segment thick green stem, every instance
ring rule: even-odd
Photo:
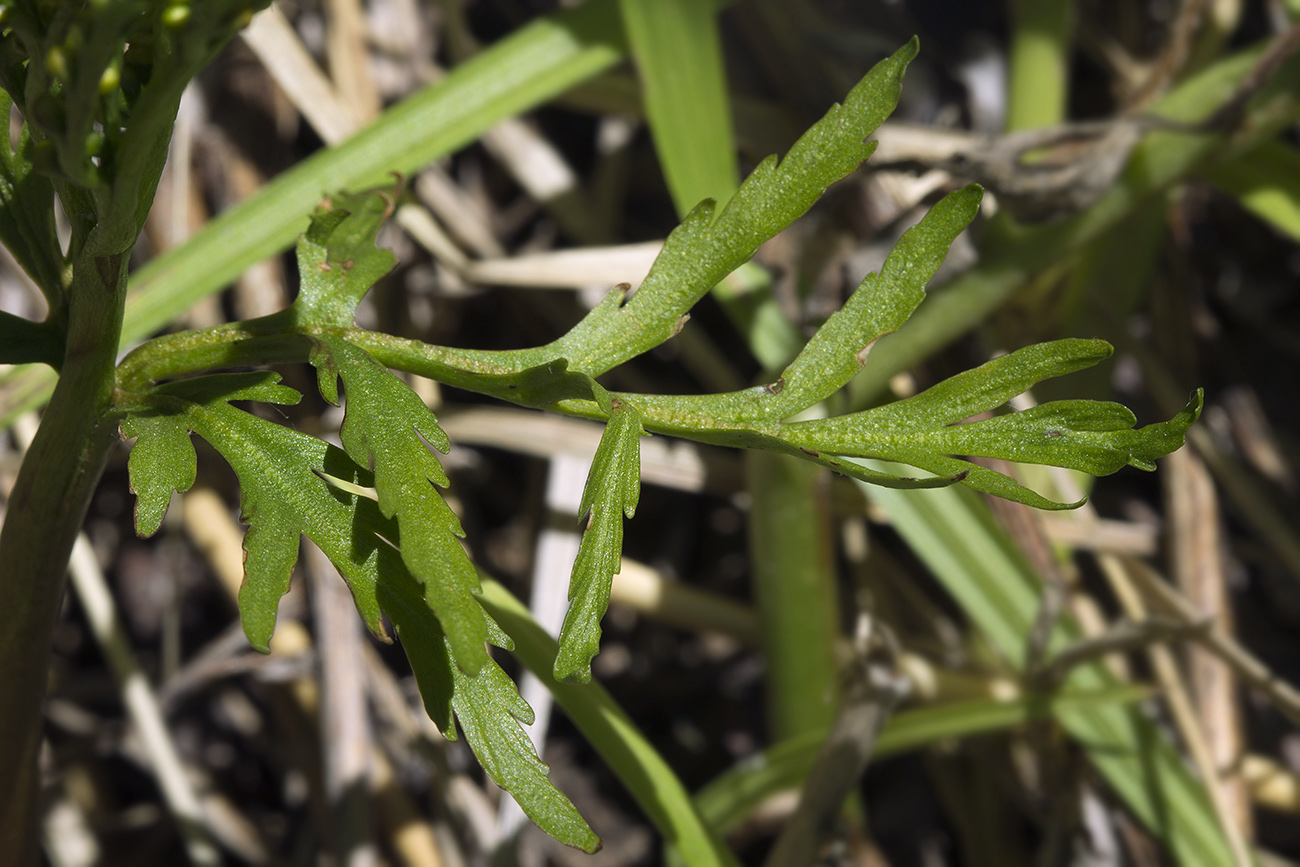
[[[70,302],[67,350],[59,382],[10,495],[0,539],[0,603],[4,614],[0,627],[0,695],[4,696],[4,711],[0,715],[0,863],[22,866],[38,863],[38,758],[44,697],[53,629],[63,596],[69,555],[116,434],[110,411],[116,350],[121,327],[126,280],[125,254],[96,257],[82,256]]]
[[[1008,132],[1061,123],[1067,115],[1069,58],[1074,8],[1070,0],[1016,0],[1011,4],[1013,24],[1010,52],[1010,72],[1007,126]]]
[[[768,719],[773,741],[829,728],[837,705],[836,686],[835,641],[839,627],[829,515],[829,474],[825,470],[785,455],[756,451],[746,454],[748,487],[753,499],[750,522],[752,571],[768,668]]]

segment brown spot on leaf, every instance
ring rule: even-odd
[[[860,370],[865,365],[867,358],[876,342],[876,340],[873,340],[854,353],[857,364]]]
[[[785,381],[783,376],[776,381],[768,384],[764,386],[764,391],[769,394],[774,395],[781,393],[785,386]]]
[[[804,447],[800,447],[800,451],[812,457],[816,458],[820,458],[820,453],[814,450],[809,449]]]

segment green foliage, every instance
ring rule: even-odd
[[[220,0],[195,4],[148,0],[120,1],[107,3],[7,4],[3,7],[3,34],[0,38],[0,83],[25,119],[27,133],[19,147],[21,161],[51,179],[63,200],[73,225],[72,258],[88,243],[93,249],[112,253],[130,250],[148,211],[166,154],[177,105],[188,82],[267,0]],[[32,273],[43,289],[51,285],[48,261]],[[26,222],[27,230],[44,232],[45,213]],[[28,201],[53,201],[43,195]]]
[[[630,300],[621,293],[612,293],[562,339],[523,356],[534,364],[553,357],[567,358],[570,367],[596,376],[668,340],[682,328],[687,312],[706,292],[753,256],[759,246],[804,214],[832,184],[856,170],[871,154],[876,145],[863,142],[896,106],[905,68],[919,50],[915,39],[891,57],[877,64],[846,98],[800,138],[780,162],[772,155],[758,165],[718,215],[711,199],[700,203],[670,235],[650,272]]]
[[[633,518],[639,494],[641,418],[635,407],[620,402],[614,406],[592,464],[580,504],[580,511],[586,523],[573,569],[569,592],[570,607],[566,615],[561,633],[565,638],[553,668],[556,679],[575,679],[584,683],[591,678],[590,662],[598,651],[601,619],[607,609],[613,576],[619,571],[623,534],[623,518]]]
[[[467,740],[489,775],[512,794],[530,818],[558,839],[589,852],[595,852],[600,846],[599,840],[573,806],[547,779],[547,767],[537,759],[530,741],[517,723],[532,724],[533,711],[519,696],[512,681],[494,662],[473,678],[460,670],[453,672],[456,680],[454,706]]]
[[[489,774],[514,794],[529,815],[557,838],[590,851],[599,843],[565,798],[555,790],[519,724],[532,716],[485,647],[510,643],[481,604],[479,579],[459,540],[464,531],[439,492],[450,484],[435,453],[451,446],[433,415],[392,369],[411,371],[517,403],[604,419],[608,422],[583,495],[584,532],[552,673],[556,679],[587,680],[620,551],[624,518],[632,518],[639,489],[639,436],[653,432],[793,454],[858,479],[896,487],[932,487],[958,483],[1040,507],[1060,507],[1000,474],[962,459],[977,454],[1110,473],[1127,464],[1150,470],[1153,458],[1177,446],[1199,410],[1199,396],[1171,421],[1135,430],[1133,415],[1118,405],[1068,401],[964,424],[973,415],[994,410],[1038,381],[1097,363],[1111,351],[1100,341],[1072,340],[1020,350],[896,404],[836,418],[789,421],[837,392],[867,363],[874,340],[898,328],[920,303],[952,240],[974,219],[982,192],[974,186],[950,194],[904,237],[878,274],[870,275],[773,383],[729,394],[696,396],[609,393],[593,378],[674,336],[694,303],[762,244],[807,211],[829,185],[853,171],[872,151],[863,139],[893,110],[905,67],[917,52],[915,40],[876,68],[796,144],[782,161],[764,160],[718,215],[707,200],[688,215],[635,295],[618,288],[567,334],[547,346],[508,352],[481,352],[429,346],[363,331],[353,322],[356,305],[395,260],[373,242],[396,197],[386,191],[333,197],[318,209],[298,248],[302,290],[290,309],[255,321],[156,339],[137,349],[120,367],[118,382],[123,435],[138,437],[130,465],[140,533],[156,531],[170,494],[194,481],[192,432],[209,441],[237,472],[248,530],[241,617],[252,645],[266,649],[302,536],[308,537],[339,567],[370,630],[385,639],[382,613],[388,614],[411,661],[430,717],[452,738],[455,718]],[[340,449],[240,410],[231,401],[296,402],[299,396],[268,373],[211,374],[215,369],[270,362],[310,362],[323,398],[346,406]],[[891,475],[856,462],[865,457],[892,458],[933,474],[923,479]]]

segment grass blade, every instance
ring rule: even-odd
[[[528,110],[618,62],[623,53],[616,0],[595,0],[576,9],[531,23],[454,70],[446,78],[390,109],[380,119],[338,146],[324,150],[273,179],[261,192],[212,220],[188,242],[155,259],[133,276],[122,335],[123,345],[133,343],[158,330],[202,298],[222,288],[250,266],[287,248],[308,225],[308,216],[326,192],[346,188],[358,189],[391,182],[390,172],[410,172],[469,143],[496,122]],[[47,367],[27,366],[0,376],[0,428],[7,427],[19,413],[45,402],[56,378]]]
[[[864,493],[888,513],[894,527],[1004,656],[1018,667],[1038,603],[1038,578],[975,492],[955,487],[903,495],[891,490],[863,485]],[[1111,705],[1058,711],[1057,721],[1086,749],[1091,762],[1136,815],[1166,845],[1177,863],[1233,864],[1231,852],[1205,792],[1163,734],[1135,708]],[[1076,669],[1068,680],[1070,688],[1080,690],[1112,689],[1122,684],[1101,665],[1095,664]],[[1050,647],[1055,650],[1079,636],[1069,623],[1061,623],[1055,631]]]
[[[734,858],[710,831],[697,812],[687,790],[622,709],[598,683],[559,683],[551,673],[559,646],[533,619],[524,606],[497,582],[484,579],[482,604],[515,643],[515,655],[538,677],[626,787],[667,842],[684,855],[691,867],[720,867],[737,864]]]
[[[620,4],[627,36],[642,82],[644,104],[656,149],[679,216],[684,216],[705,197],[724,204],[736,190],[738,170],[714,4],[688,0],[623,0]]]

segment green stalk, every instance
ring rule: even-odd
[[[1073,17],[1073,6],[1070,0],[1015,0],[1011,3],[1012,31],[1009,52],[1009,79],[1007,131],[1016,131],[1060,123],[1065,118],[1068,96],[1068,69]]]
[[[769,453],[749,453],[746,458],[753,502],[750,513],[751,573],[761,617],[768,668],[768,721],[776,737],[828,729],[836,707],[834,640],[839,627],[826,498],[829,478],[824,471],[793,458]],[[657,151],[680,217],[707,196],[724,205],[736,189],[736,159],[716,17],[711,8],[683,0],[622,0],[620,7],[643,84],[646,109]],[[750,343],[751,351],[765,368],[780,369],[797,352],[802,340],[781,314],[767,286],[764,294],[745,297],[720,287],[713,293]]]
[[[829,474],[821,468],[795,458],[763,451],[746,453],[748,488],[753,499],[750,516],[751,570],[768,670],[766,677],[768,717],[772,741],[828,730],[836,709],[836,679],[835,640],[839,627],[829,515]]]
[[[481,602],[514,643],[514,655],[546,686],[573,722],[631,794],[663,837],[693,867],[732,867],[737,861],[701,818],[689,794],[675,774],[623,710],[597,682],[577,683],[555,681],[552,669],[559,645],[534,621],[525,606],[494,580],[483,580]]]
[[[0,598],[5,604],[4,627],[0,632],[0,695],[5,696],[5,710],[0,715],[0,862],[20,866],[38,863],[38,758],[44,697],[53,631],[65,589],[67,561],[104,465],[117,436],[110,412],[116,354],[124,307],[127,255],[96,256],[88,250],[79,257],[69,297],[67,348],[57,386],[12,490],[0,539]]]

